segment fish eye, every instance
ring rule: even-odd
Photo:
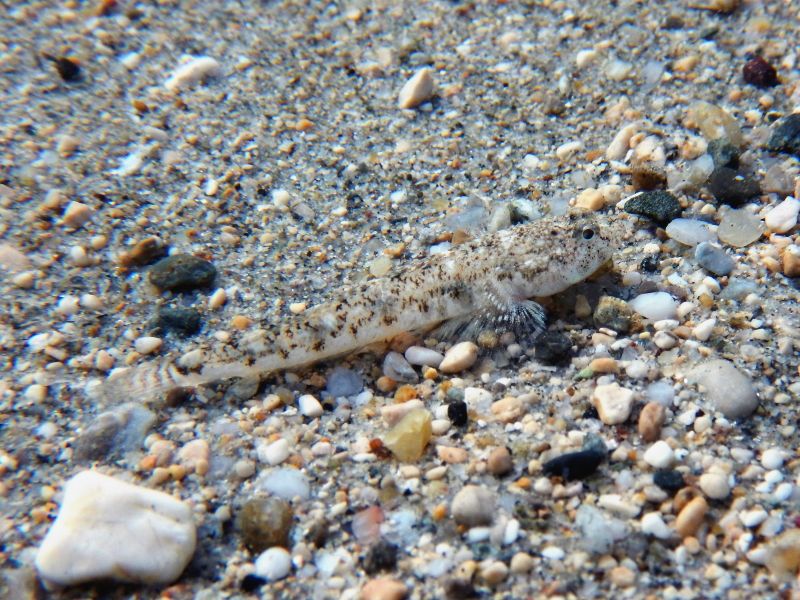
[[[583,229],[582,234],[583,239],[587,240],[591,240],[594,236],[595,235],[595,231],[591,228],[587,227],[588,228]]]

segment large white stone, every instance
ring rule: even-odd
[[[178,578],[192,557],[196,543],[196,529],[189,506],[165,493],[133,485],[88,469],[76,475],[66,483],[63,500],[58,516],[43,541],[36,558],[36,568],[44,583],[50,587],[66,586],[100,579],[149,584],[169,584]]]

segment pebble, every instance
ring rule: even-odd
[[[237,515],[236,520],[236,525],[243,543],[251,552],[258,553],[274,546],[281,546],[288,547],[290,542],[289,537],[293,520],[293,512],[287,501],[277,498],[261,496],[247,500]]]
[[[572,343],[570,339],[562,333],[555,331],[546,331],[535,340],[533,349],[535,359],[543,363],[550,365],[560,365],[570,360],[572,352]]]
[[[796,577],[800,566],[800,528],[792,528],[786,530],[771,541],[768,546],[765,563],[774,577],[781,581],[789,582]]]
[[[508,448],[500,446],[493,449],[489,454],[487,461],[487,468],[490,473],[497,477],[501,477],[511,472],[513,468],[513,462],[511,454]]]
[[[453,498],[450,509],[451,514],[456,522],[467,527],[486,526],[490,525],[494,518],[496,510],[494,495],[487,489],[474,485],[466,485]]]
[[[542,557],[554,561],[563,560],[566,556],[566,552],[562,549],[556,546],[548,546],[543,548],[541,552]]]
[[[655,381],[647,386],[645,389],[645,397],[649,400],[657,403],[666,408],[672,407],[675,393],[672,385],[666,381]]]
[[[385,356],[383,364],[383,374],[398,382],[415,383],[419,381],[419,376],[404,356],[405,355],[392,351]]]
[[[667,319],[674,319],[677,315],[678,303],[668,292],[651,292],[649,293],[641,294],[633,299],[628,303],[631,309],[646,318],[655,321],[659,321]]]
[[[444,356],[440,353],[434,350],[419,346],[410,346],[405,353],[405,358],[411,365],[424,366],[429,366],[435,368],[439,368]]]
[[[640,125],[637,121],[633,123],[627,124],[620,129],[613,139],[606,150],[606,159],[612,161],[618,161],[624,159],[630,147],[630,141],[637,132]]]
[[[692,330],[692,336],[699,341],[705,342],[709,339],[713,331],[713,329],[716,324],[716,319],[712,317],[697,324]]]
[[[545,474],[551,476],[559,476],[566,481],[579,480],[585,479],[594,473],[602,462],[605,457],[605,453],[590,449],[567,453],[563,454],[544,463],[542,469]]]
[[[458,343],[450,348],[445,354],[438,368],[442,373],[449,374],[458,373],[470,368],[474,364],[477,359],[478,353],[478,346],[472,342],[467,341]]]
[[[783,273],[788,277],[795,278],[800,276],[800,246],[792,244],[786,247],[782,254],[783,264]]]
[[[427,68],[422,68],[415,73],[403,86],[398,96],[398,106],[402,109],[409,109],[414,108],[433,97],[434,83],[431,69]]]
[[[707,152],[711,157],[715,167],[723,167],[738,168],[739,164],[739,149],[724,138],[719,138],[708,143]]]
[[[297,401],[299,410],[301,414],[307,417],[314,418],[321,416],[323,413],[323,406],[313,395],[305,394],[299,397]]]
[[[174,92],[184,89],[207,78],[219,76],[221,72],[221,66],[218,61],[211,57],[205,56],[199,56],[197,57],[191,57],[177,68],[173,72],[169,78],[165,81],[164,85],[167,90]]]
[[[679,217],[681,213],[681,209],[680,204],[675,196],[667,191],[658,190],[656,191],[645,191],[637,194],[625,202],[624,209],[626,212],[644,216],[661,225],[666,225]]]
[[[672,239],[682,244],[689,246],[694,246],[702,242],[714,241],[717,237],[716,232],[717,228],[715,225],[699,220],[682,218],[678,218],[669,223],[665,230],[668,236]]]
[[[777,121],[767,145],[768,149],[774,152],[780,152],[800,156],[800,113],[793,113]]]
[[[180,291],[186,291],[209,286],[216,276],[216,269],[210,262],[195,256],[183,254],[175,254],[160,260],[151,267],[148,276],[151,283],[161,290]]]
[[[633,312],[629,305],[623,300],[610,296],[602,296],[599,300],[593,315],[594,324],[598,327],[605,327],[621,333],[627,333],[630,328]]]
[[[79,432],[74,445],[73,460],[77,462],[101,460],[114,460],[124,457],[127,453],[140,449],[146,433],[154,424],[157,416],[139,403],[127,403],[99,415],[93,420],[85,430]]]
[[[451,402],[447,405],[447,414],[448,418],[453,425],[457,427],[465,427],[468,421],[468,411],[466,402],[458,400]]]
[[[196,439],[186,443],[177,453],[177,457],[180,463],[190,472],[194,471],[201,475],[208,471],[210,456],[210,447],[207,441],[203,439]]]
[[[208,301],[208,306],[210,310],[215,310],[223,306],[227,301],[227,291],[223,288],[218,288],[209,296]]]
[[[728,483],[728,479],[726,475],[722,473],[712,472],[708,472],[700,476],[698,483],[701,490],[709,499],[720,500],[726,498],[730,493],[730,487]]]
[[[356,513],[353,517],[351,528],[354,536],[359,543],[367,545],[375,543],[380,540],[380,527],[385,518],[383,510],[378,506],[371,506]]]
[[[656,441],[660,437],[661,429],[666,417],[666,412],[664,407],[661,403],[652,401],[647,403],[641,411],[638,423],[638,431],[644,442],[650,443]]]
[[[63,221],[67,226],[75,229],[79,228],[88,222],[91,218],[94,212],[91,207],[83,203],[75,201],[71,201],[67,206],[63,214]]]
[[[758,397],[749,376],[744,373],[728,360],[722,359],[716,359],[701,364],[692,369],[689,374],[690,382],[702,384],[706,389],[706,396],[716,410],[720,411],[724,416],[730,419],[738,419],[746,417],[752,414],[758,406]]]
[[[765,223],[767,227],[771,232],[783,234],[788,232],[797,224],[798,216],[800,212],[800,200],[791,197],[787,197],[780,203],[770,210],[765,217]]]
[[[666,441],[660,440],[650,446],[644,454],[643,458],[646,463],[657,469],[664,469],[668,467],[673,463],[674,457],[674,453],[672,449]]]
[[[745,527],[752,528],[756,527],[765,521],[769,515],[763,508],[757,506],[753,508],[739,513],[739,519]]]
[[[600,420],[605,424],[610,425],[615,425],[620,424],[626,421],[630,415],[632,409],[634,393],[633,391],[622,387],[615,382],[610,384],[598,385],[594,390],[592,396],[593,403],[598,412]]]
[[[441,461],[447,464],[458,464],[467,462],[469,455],[467,451],[463,448],[441,445],[436,445],[437,456]]]
[[[609,581],[616,586],[625,588],[633,586],[636,582],[636,573],[631,569],[625,566],[618,566],[611,569],[609,573]]]
[[[761,194],[761,188],[758,182],[750,175],[728,167],[716,167],[709,178],[708,185],[709,190],[719,202],[733,206],[739,206],[751,199]]]
[[[487,566],[482,566],[478,577],[487,584],[491,586],[495,586],[505,580],[508,576],[509,570],[503,561],[497,560],[492,560]]]
[[[697,496],[690,501],[681,509],[674,522],[674,526],[678,534],[683,538],[694,535],[699,528],[708,510],[708,505],[706,500],[701,496]]]
[[[695,259],[701,267],[718,276],[724,276],[730,274],[735,265],[734,260],[720,247],[709,242],[702,242],[695,247]]]
[[[354,370],[342,367],[335,367],[328,375],[326,383],[326,391],[334,398],[355,396],[361,392],[364,386],[361,376]]]
[[[94,471],[81,471],[65,484],[63,500],[57,518],[50,528],[37,553],[36,569],[47,586],[64,586],[105,579],[153,585],[169,584],[178,578],[195,553],[196,533],[190,507],[168,494],[130,484]]]
[[[184,336],[189,336],[198,332],[202,325],[202,315],[197,311],[190,308],[160,307],[155,322],[156,326],[166,331],[172,331]]]
[[[783,449],[777,448],[769,448],[762,453],[761,458],[761,464],[765,469],[772,470],[780,469],[783,465],[785,457],[785,453]]]
[[[275,466],[285,461],[290,456],[290,449],[288,441],[282,438],[266,445],[263,444],[258,446],[257,453],[259,460],[264,463]]]
[[[160,349],[163,343],[161,338],[149,336],[138,337],[134,342],[134,347],[137,352],[146,355],[155,352]]]
[[[308,499],[311,490],[309,480],[307,475],[295,468],[280,468],[260,477],[258,482],[257,487],[264,491],[286,500],[291,500],[297,497],[304,499]]]
[[[362,589],[360,596],[361,600],[402,600],[407,597],[408,591],[405,585],[401,581],[391,578],[377,578],[367,582]]]
[[[414,409],[404,416],[383,438],[383,443],[394,455],[397,459],[403,462],[415,462],[421,457],[432,435],[432,416],[426,409]]]
[[[255,562],[255,574],[260,577],[268,581],[278,581],[288,576],[291,570],[292,562],[290,553],[284,548],[275,546],[266,550],[259,555]]]
[[[744,247],[758,240],[762,235],[764,228],[762,223],[758,217],[745,210],[739,210],[729,209],[723,215],[717,233],[720,240],[725,243],[735,247]]]
[[[658,512],[652,512],[644,514],[640,521],[641,531],[647,535],[651,535],[659,539],[666,540],[673,536],[673,532],[664,521],[660,513]]]
[[[744,64],[742,71],[743,78],[746,83],[762,88],[767,88],[777,86],[779,82],[776,69],[761,56],[755,55]]]
[[[380,571],[392,571],[396,568],[397,564],[399,549],[397,546],[383,539],[378,539],[369,549],[363,561],[363,567],[365,572],[371,575]],[[378,527],[378,537],[380,537],[380,530]]]
[[[675,492],[683,488],[685,484],[684,478],[680,471],[674,470],[658,470],[653,475],[653,482],[660,488],[668,492]]]

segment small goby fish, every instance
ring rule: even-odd
[[[232,378],[261,376],[279,370],[287,370],[348,353],[406,332],[430,329],[445,322],[465,322],[477,320],[504,328],[542,329],[544,322],[543,309],[529,298],[551,296],[587,278],[610,258],[621,242],[624,229],[619,217],[613,217],[606,226],[589,217],[564,216],[544,218],[486,235],[459,245],[446,252],[414,261],[392,275],[341,289],[330,302],[313,308],[298,316],[258,329],[242,338],[236,348],[243,358],[230,362],[202,363],[195,361],[163,359],[116,371],[98,386],[102,397],[144,401],[153,400],[176,388],[192,387]]]

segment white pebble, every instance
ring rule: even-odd
[[[419,346],[411,346],[406,350],[405,355],[406,360],[412,365],[427,366],[438,368],[445,357],[435,350]]]
[[[606,159],[618,161],[623,159],[629,150],[631,138],[635,135],[639,127],[639,123],[635,122],[623,126],[615,136],[609,145],[606,151]]]
[[[639,295],[630,301],[629,306],[635,311],[644,317],[656,321],[666,319],[674,319],[677,315],[677,311],[678,303],[671,295],[665,292],[652,292]]]
[[[72,201],[67,206],[63,215],[63,220],[66,225],[73,228],[77,228],[83,225],[91,218],[93,211],[91,207],[80,202]]]
[[[71,315],[76,313],[79,308],[79,298],[71,295],[66,295],[61,297],[56,307],[56,313],[63,315]]]
[[[794,489],[793,483],[785,482],[777,486],[773,494],[774,501],[780,503],[788,500],[792,496]]]
[[[46,398],[47,394],[47,386],[40,384],[32,384],[25,389],[24,396],[28,401],[35,403],[39,403],[43,402]]]
[[[761,462],[765,469],[771,470],[780,469],[783,464],[785,456],[784,450],[779,448],[769,448],[762,453]]]
[[[700,476],[699,481],[699,486],[703,492],[708,498],[717,500],[726,498],[730,493],[730,488],[727,477],[724,473],[710,472]]]
[[[674,459],[674,452],[667,442],[660,440],[651,445],[645,453],[643,458],[647,463],[655,468],[660,469],[666,468],[670,466]]]
[[[219,308],[224,305],[227,300],[227,294],[224,288],[219,288],[211,294],[208,301],[208,305],[210,309],[215,309]]]
[[[670,222],[667,226],[665,230],[669,237],[682,244],[689,246],[695,246],[700,243],[706,241],[716,241],[717,237],[717,226],[706,222],[692,219],[678,218]]]
[[[593,403],[598,412],[599,417],[602,422],[608,425],[613,425],[620,424],[626,421],[630,415],[632,409],[634,393],[633,391],[622,387],[615,383],[600,385],[596,386],[592,396]]]
[[[578,69],[582,69],[586,67],[596,60],[599,54],[598,50],[592,49],[585,49],[577,52],[575,59],[576,66]]]
[[[791,230],[797,224],[798,214],[800,211],[800,200],[788,196],[787,198],[769,211],[765,217],[765,223],[770,231],[777,233],[785,233]]]
[[[162,339],[157,337],[149,336],[144,336],[137,338],[134,342],[134,349],[141,354],[150,354],[158,350],[162,345]]]
[[[401,90],[398,97],[398,106],[402,109],[409,109],[414,108],[431,98],[433,94],[434,83],[431,70],[428,68],[422,68],[415,73],[404,85]]]
[[[745,527],[752,528],[757,526],[764,522],[768,517],[768,513],[761,507],[755,507],[755,508],[739,513],[739,519]]]
[[[313,418],[321,416],[323,413],[323,408],[321,404],[313,395],[307,394],[298,397],[298,403],[299,409],[302,415]]]
[[[439,366],[440,371],[447,374],[458,373],[471,367],[477,359],[478,353],[478,347],[472,342],[459,342],[450,348],[446,353]]]
[[[646,534],[663,540],[668,539],[673,536],[673,531],[664,521],[660,513],[658,512],[651,512],[645,514],[640,521],[641,531]]]
[[[542,549],[541,556],[549,560],[561,560],[565,558],[566,554],[564,550],[558,547],[554,546],[549,546]]]
[[[164,84],[167,89],[174,92],[207,78],[219,75],[221,71],[221,67],[218,61],[208,56],[201,56],[197,57],[193,57],[176,69]]]
[[[103,308],[103,303],[101,298],[95,295],[91,294],[83,294],[80,298],[79,302],[82,307],[92,310],[99,310]]]
[[[274,466],[280,464],[288,458],[290,454],[290,450],[288,441],[282,438],[267,445],[260,445],[257,450],[258,457],[261,462]]]
[[[284,578],[291,572],[291,555],[287,550],[278,546],[276,546],[268,549],[259,555],[255,562],[255,574],[260,577],[269,581],[276,581]]]
[[[584,148],[583,142],[579,140],[569,142],[565,143],[556,148],[555,154],[560,160],[565,161],[571,158],[578,152]]]
[[[692,329],[692,336],[699,341],[707,341],[710,337],[714,327],[716,324],[716,318],[712,317],[701,322]]]

